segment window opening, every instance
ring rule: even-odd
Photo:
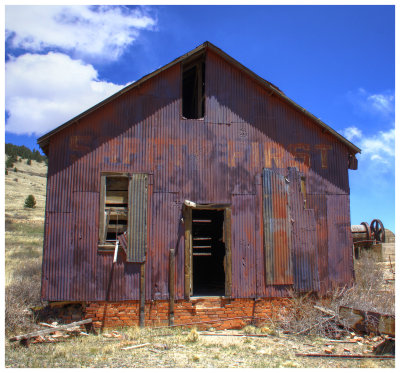
[[[204,59],[200,57],[200,59],[183,66],[182,79],[182,114],[185,119],[198,119],[204,117],[205,107],[205,66]]]
[[[105,190],[104,192],[105,198],[103,202],[104,210],[104,224],[101,242],[105,246],[114,247],[118,236],[119,235],[127,231],[128,223],[128,198],[129,178],[120,176],[105,176]]]
[[[223,230],[224,224],[224,210],[208,210],[193,209],[192,214],[192,244],[193,266],[193,296],[225,295],[225,274],[224,261],[226,253]]]

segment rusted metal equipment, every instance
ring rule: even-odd
[[[373,244],[385,242],[385,229],[382,222],[378,219],[372,220],[370,226],[367,222],[363,222],[359,225],[352,225],[351,228],[354,250],[354,254],[357,260],[361,249],[370,249]]]
[[[378,242],[385,242],[385,229],[382,223],[379,219],[374,219],[371,223],[370,228],[371,226],[371,236]]]

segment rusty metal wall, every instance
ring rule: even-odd
[[[256,208],[255,201],[255,195],[232,195],[232,226],[231,230],[232,234],[232,297],[246,297],[244,298],[256,297],[256,277],[257,273],[256,266],[256,235],[254,227],[255,225],[255,216],[254,212]]]
[[[127,262],[143,263],[146,259],[147,243],[147,207],[148,185],[148,175],[142,174],[134,173],[131,178],[129,186],[129,199],[130,203],[128,211],[128,220],[130,223],[128,226],[128,230],[127,234],[129,242],[126,249]]]
[[[350,217],[347,213],[349,210],[349,195],[328,195],[327,198],[328,245],[329,249],[328,255],[329,269],[329,278],[331,286],[341,286],[349,284],[353,281],[353,262],[352,243]],[[331,248],[335,248],[335,250],[331,250]]]
[[[348,149],[329,133],[324,133],[308,118],[293,109],[214,53],[208,52],[206,59],[206,90],[205,119],[187,120],[181,118],[180,87],[180,65],[175,65],[130,91],[103,106],[50,138],[42,296],[48,300],[115,300],[138,299],[139,265],[127,263],[122,253],[114,265],[112,255],[97,252],[100,173],[106,171],[143,173],[149,175],[147,230],[148,250],[146,265],[146,299],[168,299],[168,250],[175,245],[177,250],[176,271],[176,297],[183,298],[184,266],[182,228],[179,221],[182,203],[186,199],[200,203],[226,203],[232,205],[232,286],[235,297],[258,296],[284,296],[288,290],[286,285],[265,285],[265,275],[263,242],[261,172],[263,168],[271,168],[284,177],[288,175],[288,167],[296,167],[306,177],[307,193],[314,216],[308,212],[307,221],[315,227],[317,244],[317,266],[306,273],[312,273],[317,268],[321,290],[326,292],[333,283],[349,281],[351,268],[348,254],[351,247],[348,241],[341,243],[322,230],[334,226],[335,234],[344,235],[345,223],[349,218],[349,205],[343,202],[340,209],[334,209],[326,196],[342,195],[348,198]],[[326,267],[328,253],[335,258],[334,270]],[[314,280],[307,280],[302,286],[318,290]],[[303,225],[301,238],[307,234]]]
[[[269,285],[284,285],[293,284],[293,273],[291,251],[292,253],[291,231],[289,197],[289,180],[273,170],[264,168],[263,171],[263,214],[264,236],[264,246],[266,274],[266,283]]]
[[[307,200],[304,200],[304,196],[301,190],[301,174],[294,168],[290,168],[288,176],[289,186],[290,214],[292,233],[292,247],[293,263],[294,289],[299,292],[320,291],[318,267],[318,260],[316,227],[315,210],[307,208]]]

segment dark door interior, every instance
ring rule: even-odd
[[[225,295],[225,272],[224,268],[225,246],[223,240],[224,214],[223,210],[208,210],[193,209],[192,216],[192,235],[193,269],[193,295],[198,296]]]

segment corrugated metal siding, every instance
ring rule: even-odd
[[[57,300],[69,299],[70,295],[73,271],[70,270],[73,266],[72,260],[73,246],[72,213],[56,213],[50,212],[46,214],[46,236],[43,255],[42,278],[42,296],[47,296],[52,299]]]
[[[353,277],[353,266],[352,243],[350,219],[349,196],[347,195],[327,195],[328,233],[328,251],[329,273],[329,278],[331,282],[331,286],[341,286],[352,283]]]
[[[72,255],[72,266],[75,270],[73,274],[72,282],[65,286],[70,286],[70,296],[82,300],[94,300],[96,292],[96,254],[98,234],[98,215],[95,206],[99,206],[99,194],[91,192],[73,192],[73,228],[74,245]]]
[[[323,258],[328,258],[328,245],[327,208],[326,195],[314,194],[309,194],[309,190],[307,190],[307,208],[313,210],[316,222],[316,243],[317,251],[316,256],[318,260],[318,272],[320,291],[322,294],[326,294],[330,290],[329,277],[329,265],[328,260],[323,260]]]
[[[44,282],[43,298],[49,300],[73,300],[94,297],[98,299],[138,299],[138,265],[128,264],[122,256],[112,266],[112,255],[97,252],[99,201],[95,197],[100,191],[100,172],[110,171],[148,174],[153,180],[148,196],[148,252],[146,264],[146,296],[167,298],[168,262],[167,248],[178,241],[179,214],[154,206],[172,203],[167,193],[174,193],[174,204],[180,207],[185,199],[201,203],[224,203],[239,206],[247,197],[254,208],[232,217],[232,236],[232,254],[239,262],[233,262],[232,276],[233,286],[236,280],[235,296],[244,297],[248,295],[281,296],[287,291],[285,286],[265,284],[265,268],[260,268],[258,263],[264,263],[263,228],[260,220],[262,193],[260,180],[263,168],[274,168],[283,176],[287,175],[287,167],[296,167],[307,177],[307,194],[324,196],[328,194],[348,194],[347,149],[328,133],[323,133],[312,121],[288,106],[247,76],[211,52],[206,55],[206,116],[200,120],[183,120],[180,114],[180,68],[177,64],[102,107],[51,137],[49,147],[48,191],[46,213],[48,227],[45,240],[44,266],[48,280]],[[327,245],[319,245],[324,242],[323,230],[330,216],[323,198],[311,197],[315,214],[318,248],[318,267],[320,281],[328,285],[331,274],[326,268]],[[70,243],[71,233],[52,218],[50,213],[71,215],[82,225],[85,220],[89,225],[81,227],[82,240],[73,232],[74,244]],[[179,242],[176,265],[176,296],[182,299],[184,273],[183,246]],[[328,248],[339,257],[351,249],[331,240]],[[77,212],[72,207],[71,200],[77,197],[76,192],[80,192],[81,203]],[[258,273],[256,277],[239,264],[244,252],[246,267]],[[65,291],[67,278],[76,280],[70,291]],[[250,243],[251,252],[239,243],[244,241]],[[85,277],[79,273],[91,266]],[[160,272],[160,279],[154,273],[155,267]],[[64,272],[64,281],[56,276]],[[246,237],[251,228],[254,236]],[[87,192],[90,199],[82,200]],[[326,165],[322,162],[325,153]]]
[[[255,230],[255,216],[254,211],[256,210],[255,199],[255,195],[233,195],[232,198],[232,285],[232,297],[256,297],[256,260],[255,256],[256,252],[255,247],[256,243]]]
[[[292,226],[292,237],[294,280],[294,288],[298,291],[302,292],[309,291],[319,291],[318,255],[317,248],[316,225],[314,210],[304,208],[304,197],[301,191],[301,174],[294,168],[290,168],[288,178],[290,182],[290,206]]]
[[[178,269],[183,268],[184,252],[184,227],[181,221],[182,207],[177,193],[153,193],[152,213],[153,219],[151,225],[151,247],[149,253],[151,260],[151,277],[150,282],[153,286],[149,287],[151,299],[166,299],[169,295],[168,281],[169,281],[168,272],[169,266],[159,264],[168,262],[170,249],[175,249],[176,253],[176,266]],[[183,297],[183,275],[176,276],[176,296]]]
[[[127,258],[127,262],[133,262],[140,263],[145,262],[147,245],[147,206],[148,184],[148,176],[145,174],[139,174],[135,173],[131,177],[129,185],[129,200],[128,223],[128,237]]]
[[[289,210],[288,191],[289,187],[285,177],[269,169],[263,169],[263,204],[264,234],[265,265],[266,271],[266,285],[285,285],[293,283],[293,274],[291,252],[291,234]]]

